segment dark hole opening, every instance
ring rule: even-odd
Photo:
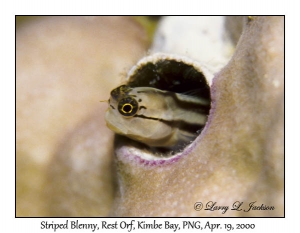
[[[206,81],[204,74],[196,69],[191,65],[186,64],[173,60],[162,60],[155,63],[149,63],[138,69],[135,73],[130,79],[128,85],[132,87],[144,86],[145,87],[153,87],[158,89],[170,91],[178,93],[184,93],[189,92],[193,90],[199,90],[199,92],[195,94],[203,98],[210,100],[210,89]]]
[[[166,59],[155,62],[150,62],[138,68],[130,78],[127,85],[131,87],[152,87],[163,90],[190,95],[196,96],[200,98],[205,99],[211,102],[210,93],[210,88],[203,73],[192,65],[186,64],[180,61],[172,60],[164,60]],[[179,145],[175,148],[170,149],[157,147],[155,148],[149,147],[138,142],[132,142],[135,147],[140,149],[147,150],[160,157],[169,157],[182,150],[191,142]],[[195,129],[195,139],[200,134],[203,128]],[[210,106],[205,110],[204,114],[209,115]],[[124,111],[130,111],[130,107],[124,106]],[[126,141],[131,139],[122,139]],[[122,138],[124,136],[117,136]]]

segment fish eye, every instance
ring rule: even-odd
[[[118,111],[124,116],[129,117],[133,116],[137,113],[138,107],[138,102],[132,97],[125,97],[120,100],[118,106]]]

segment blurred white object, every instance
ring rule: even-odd
[[[214,73],[217,72],[228,63],[234,50],[235,45],[231,42],[224,29],[224,25],[225,17],[221,16],[169,16],[163,18],[160,23],[156,32],[151,50],[152,53],[159,52],[169,53],[186,56],[201,62]]]

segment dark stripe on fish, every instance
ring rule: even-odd
[[[181,130],[195,134],[198,130],[204,126],[205,125],[200,124],[190,123],[183,120],[175,120],[169,121],[159,118],[149,117],[142,115],[137,115],[133,116],[136,117],[150,120],[154,120],[162,122],[170,126],[179,128]]]
[[[209,99],[205,100],[204,100],[199,97],[190,97],[187,95],[182,94],[173,92],[162,91],[157,93],[160,94],[166,97],[171,96],[176,104],[177,104],[176,107],[180,107],[182,109],[186,109],[187,111],[191,111],[199,113],[205,113],[208,115],[210,108]],[[207,104],[197,102],[196,99],[200,100],[207,101]],[[181,95],[183,97],[190,98],[190,100],[186,99],[181,99],[177,96]],[[138,93],[142,93],[153,92],[152,90],[150,91],[138,91]],[[194,103],[193,101],[194,99]]]

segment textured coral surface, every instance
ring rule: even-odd
[[[157,166],[146,166],[114,155],[113,145],[113,133],[105,127],[104,116],[106,104],[100,105],[99,100],[108,98],[110,90],[120,84],[121,76],[144,55],[147,47],[145,30],[130,17],[48,17],[21,25],[17,31],[17,216],[230,216],[283,216],[284,170],[284,17],[243,17],[244,28],[232,58],[226,66],[215,75],[212,86],[212,107],[207,125],[201,135],[197,138],[191,151],[172,164]],[[197,211],[193,208],[196,201],[205,204],[211,201],[231,207],[235,201],[243,202],[246,210],[250,202],[256,201],[255,205],[266,205],[276,207],[271,211],[228,211],[224,214],[220,211]],[[227,28],[235,36],[236,26]]]

